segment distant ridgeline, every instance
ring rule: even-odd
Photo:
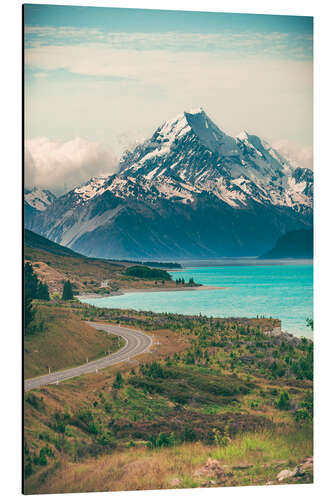
[[[25,245],[31,248],[40,249],[57,255],[84,258],[84,256],[62,245],[60,245],[34,232],[24,228],[24,241]]]
[[[288,232],[278,239],[273,249],[272,249],[258,258],[263,259],[299,258],[313,258],[313,229],[309,230],[300,230]]]
[[[75,252],[66,246],[60,245],[36,233],[27,229],[24,229],[24,242],[27,247],[33,248],[46,251],[58,255],[67,256],[87,259],[91,260],[95,260],[97,259],[87,257],[79,253]],[[182,268],[181,264],[172,262],[142,261],[119,259],[112,260],[116,262],[120,262],[131,263],[144,266],[171,269],[180,269]],[[109,258],[104,260],[110,260]]]

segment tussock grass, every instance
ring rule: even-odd
[[[253,463],[262,462],[271,462],[275,460],[285,460],[293,463],[313,454],[312,443],[312,430],[308,427],[299,429],[293,428],[287,429],[275,429],[274,432],[268,430],[264,430],[254,433],[249,433],[236,437],[228,446],[220,448],[213,453],[212,457],[227,464],[240,464],[244,461],[252,460]]]
[[[268,481],[274,481],[278,472],[289,465],[295,465],[312,454],[311,429],[290,427],[283,432],[276,434],[265,431],[248,433],[236,437],[227,447],[208,446],[199,442],[182,444],[174,447],[150,450],[144,447],[134,448],[77,464],[63,461],[53,473],[46,475],[47,482],[41,472],[31,477],[26,484],[26,493],[46,493],[104,491],[120,491],[173,488],[193,488],[202,486],[202,480],[194,473],[204,465],[209,457],[214,458],[234,474],[228,478],[226,485],[264,484]],[[247,463],[250,467],[245,470],[237,470],[232,467]],[[172,483],[176,478],[176,484]]]

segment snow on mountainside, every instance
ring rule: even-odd
[[[84,186],[75,190],[83,201],[102,194],[107,190],[124,199],[131,197],[137,198],[144,197],[151,199],[157,198],[177,200],[184,203],[194,202],[197,194],[210,193],[234,208],[241,208],[248,205],[253,200],[259,203],[291,207],[297,210],[312,208],[312,172],[306,169],[301,169],[294,163],[284,158],[265,141],[244,131],[235,138],[223,133],[201,109],[190,112],[185,112],[160,126],[152,137],[136,147],[133,151],[125,152],[120,161],[120,173],[104,179],[93,179]]]
[[[150,138],[122,155],[119,172],[108,177],[98,177],[58,198],[49,209],[44,210],[31,222],[29,228],[59,243],[86,254],[104,257],[186,257],[236,255],[258,255],[269,249],[279,235],[290,230],[312,227],[312,204],[313,174],[311,170],[301,168],[285,158],[265,141],[244,131],[236,137],[229,136],[219,129],[201,108],[190,112],[185,112],[161,125]]]
[[[24,199],[30,206],[38,211],[44,211],[50,205],[54,202],[56,198],[54,194],[47,190],[36,188],[30,190],[25,190],[24,195]]]
[[[87,183],[80,187],[74,188],[74,192],[79,195],[79,198],[85,201],[86,201],[92,198],[98,193],[99,195],[103,193],[103,186],[107,180],[108,176],[98,176],[100,177],[95,177],[93,178]]]

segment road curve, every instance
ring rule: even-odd
[[[92,361],[76,367],[25,380],[24,387],[25,392],[45,385],[54,384],[75,377],[108,367],[130,359],[148,350],[152,342],[151,337],[141,332],[141,331],[118,326],[92,322],[86,322],[91,326],[99,330],[103,330],[107,332],[124,338],[126,343],[124,347],[118,351],[112,354],[94,361]]]

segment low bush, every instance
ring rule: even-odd
[[[172,446],[175,444],[175,436],[173,432],[169,434],[165,432],[161,432],[156,436],[151,436],[149,437],[147,446],[151,448],[160,448]]]
[[[281,410],[288,410],[290,407],[290,402],[288,393],[285,391],[284,391],[280,393],[280,399],[275,402],[278,409],[279,408]]]
[[[110,449],[112,449],[116,448],[117,444],[117,441],[113,434],[109,431],[105,431],[101,433],[100,433],[96,439],[97,442],[102,445]]]
[[[25,397],[25,401],[35,408],[36,409],[40,411],[45,409],[45,404],[43,398],[43,397],[38,398],[34,393],[28,393]]]

